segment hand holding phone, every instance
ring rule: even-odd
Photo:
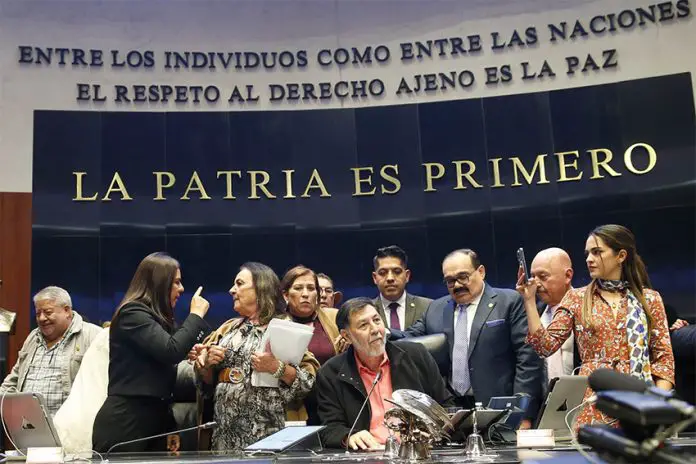
[[[524,250],[521,246],[517,251],[517,258],[519,265],[521,268],[524,274],[524,284],[528,283],[529,279],[529,275],[525,257]]]

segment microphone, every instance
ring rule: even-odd
[[[612,390],[617,391],[626,391],[640,393],[646,393],[662,399],[679,410],[683,415],[692,416],[695,414],[696,408],[688,403],[677,398],[673,392],[667,391],[652,385],[642,380],[632,376],[618,372],[612,369],[602,368],[595,371],[589,375],[588,380],[589,385],[595,392],[599,392]]]
[[[346,438],[346,454],[349,454],[349,440],[356,425],[361,415],[364,408],[369,401],[371,395],[377,384],[381,379],[383,372],[381,368],[377,373],[369,391],[356,417]]]
[[[151,436],[136,439],[127,441],[119,442],[110,447],[105,454],[105,457],[108,457],[111,452],[116,448],[121,446],[163,437],[174,434],[182,433],[200,429],[201,430],[205,430],[213,428],[217,426],[217,424],[214,420],[200,425],[172,431]]]

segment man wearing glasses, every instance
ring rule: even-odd
[[[480,401],[485,407],[491,397],[512,395],[522,393],[531,396],[527,415],[532,418],[538,409],[541,395],[542,361],[530,346],[526,345],[527,323],[522,300],[515,290],[494,288],[485,283],[486,272],[476,253],[469,249],[460,249],[449,253],[442,262],[444,281],[449,294],[432,302],[423,316],[410,328],[403,332],[392,332],[392,338],[419,336],[444,332],[448,341],[451,362],[447,382],[454,395],[457,407],[470,408]]]

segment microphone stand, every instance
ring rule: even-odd
[[[346,449],[345,454],[350,454],[349,445],[349,440],[356,425],[374,389],[382,376],[382,370],[380,369],[377,373],[369,391],[352,425],[346,438]]]
[[[152,439],[165,437],[169,435],[182,433],[191,431],[199,429],[205,430],[216,426],[218,424],[213,421],[207,423],[187,428],[163,433],[155,435],[131,440],[117,443],[111,446],[104,455],[107,459],[112,450],[121,446],[135,443],[143,441],[148,441]]]

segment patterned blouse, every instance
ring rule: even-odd
[[[239,450],[283,428],[285,420],[285,408],[289,403],[305,397],[312,388],[315,380],[314,375],[302,367],[303,363],[299,366],[295,366],[297,375],[294,382],[289,386],[280,381],[278,388],[258,387],[251,386],[251,375],[253,371],[251,364],[251,354],[259,351],[265,327],[260,327],[245,321],[231,328],[220,340],[219,345],[226,348],[225,358],[215,372],[225,368],[236,368],[242,371],[243,377],[240,383],[217,383],[214,392],[214,419],[218,425],[214,430],[212,437],[212,450],[223,451]]]
[[[623,373],[629,374],[629,347],[626,328],[628,301],[624,291],[621,296],[620,306],[615,320],[611,307],[596,289],[593,295],[592,310],[594,328],[583,322],[582,314],[583,298],[587,287],[569,290],[560,304],[551,323],[547,328],[541,327],[532,334],[527,336],[527,341],[541,357],[547,357],[558,350],[572,332],[575,336],[582,364],[578,375],[588,375],[598,368],[611,368]],[[664,307],[660,294],[654,290],[644,289],[643,293],[648,306],[646,309],[652,321],[652,328],[649,341],[649,353],[653,379],[664,379],[674,384],[674,360]],[[580,412],[577,418],[576,427],[594,422],[612,423],[612,419],[606,416],[592,405],[588,405]],[[585,400],[594,393],[588,388],[585,394]]]

